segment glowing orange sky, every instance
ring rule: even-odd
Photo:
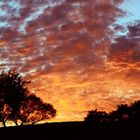
[[[94,109],[96,108],[100,110],[111,111],[119,104],[124,103],[129,103],[134,101],[140,99],[140,42],[140,22],[137,21],[135,24],[124,25],[118,25],[115,21],[119,18],[123,17],[126,13],[118,7],[124,0],[44,0],[40,1],[28,0],[11,0],[11,4],[6,0],[1,0],[0,7],[4,11],[0,13],[0,70],[7,70],[10,68],[14,68],[27,77],[26,78],[32,81],[29,87],[31,92],[33,92],[42,98],[46,102],[52,103],[57,110],[57,116],[54,121],[68,121],[83,120],[88,110]],[[122,36],[118,33],[124,33]]]

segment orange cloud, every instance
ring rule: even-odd
[[[45,101],[52,103],[58,111],[58,115],[54,121],[67,121],[82,120],[88,110],[95,109],[110,111],[114,109],[119,103],[129,103],[140,98],[138,93],[140,92],[139,83],[140,70],[139,66],[140,52],[139,48],[140,32],[140,24],[130,25],[127,27],[128,31],[128,35],[115,37],[114,31],[123,30],[124,27],[116,25],[114,30],[109,27],[113,25],[117,18],[122,16],[125,14],[119,7],[123,0],[75,0],[69,0],[51,1],[45,0],[36,2],[32,0],[22,1],[14,0],[19,4],[18,7],[12,7],[7,2],[5,3],[7,11],[11,11],[13,8],[13,15],[9,14],[3,18],[0,14],[0,20],[9,24],[4,27],[0,27],[1,36],[0,37],[0,70],[4,69],[15,68],[33,82],[29,87],[30,90],[39,96]],[[17,16],[16,10],[19,11]]]

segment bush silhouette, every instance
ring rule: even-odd
[[[115,125],[113,124],[120,125],[125,125],[123,124],[132,125],[140,125],[140,101],[135,101],[135,102],[130,104],[129,106],[126,104],[122,104],[117,106],[117,109],[109,113],[99,111],[95,110],[88,111],[88,113],[86,117],[85,116],[84,121],[88,124],[95,126],[98,126],[105,125],[105,124],[109,126],[110,125]]]
[[[26,80],[24,80],[22,76],[20,74],[13,70],[9,70],[11,71],[5,72],[4,71],[0,73],[0,121],[6,128],[6,122],[9,121],[13,121],[16,125],[25,124],[33,124],[39,121],[50,118],[55,117],[56,113],[56,111],[52,105],[51,104],[43,103],[43,101],[38,97],[37,97],[29,92],[27,88],[27,84],[31,83],[30,82]]]
[[[123,104],[119,105],[118,105],[116,110],[111,112],[110,115],[109,113],[112,122],[119,122],[128,121],[129,117],[130,113],[129,115],[130,109],[131,108],[127,106],[129,105]]]
[[[130,108],[129,119],[131,123],[135,123],[140,124],[140,101],[135,101],[135,102],[131,104]]]
[[[98,126],[106,121],[107,121],[108,117],[108,114],[105,112],[101,111],[97,111],[97,109],[89,111],[88,112],[88,113],[86,117],[85,118],[85,122],[89,124],[90,123],[94,125],[94,126]]]

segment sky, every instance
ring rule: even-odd
[[[127,13],[125,17],[120,20],[121,24],[125,24],[131,22],[135,22],[135,20],[139,20],[140,16],[140,12],[139,8],[140,2],[139,0],[127,0],[123,2],[123,5],[122,3],[120,7],[124,10],[128,12]]]
[[[140,26],[140,8],[139,10],[140,0],[57,0],[0,0],[0,71],[12,69],[15,69],[23,75],[26,79],[31,80],[31,84],[29,86],[30,91],[43,99],[44,102],[48,102],[53,104],[57,111],[57,115],[55,119],[50,121],[81,121],[86,115],[88,110],[96,109],[109,112],[115,109],[120,104],[126,103],[128,104],[140,99]]]

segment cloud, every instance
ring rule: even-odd
[[[112,28],[114,25],[117,18],[124,16],[124,11],[118,8],[123,1],[123,0],[66,0],[42,0],[38,1],[32,0],[1,0],[0,5],[0,10],[5,11],[0,16],[0,70],[4,69],[15,68],[33,82],[29,87],[31,91],[42,97],[44,101],[50,101],[55,106],[58,111],[58,115],[55,121],[68,120],[81,120],[88,110],[96,108],[109,111],[116,107],[117,104],[132,101],[138,98],[139,87],[137,83],[138,81],[136,77],[139,75],[139,27],[139,23],[127,26],[129,33],[125,36],[115,36],[116,31],[123,31],[125,27],[115,25],[114,31]],[[71,106],[75,106],[72,109]]]
[[[116,69],[115,67],[116,71],[118,66],[119,69],[123,68],[121,69],[125,68],[127,74],[128,70],[132,71],[134,70],[139,71],[139,67],[140,53],[140,48],[139,50],[140,44],[139,42],[140,38],[140,23],[138,22],[136,22],[136,23],[132,25],[128,25],[128,31],[127,35],[117,37],[115,40],[115,41],[110,48],[110,53],[108,57],[110,63],[111,61],[112,65],[114,62],[114,67],[116,64]]]
[[[117,61],[122,61],[130,63],[134,63],[139,62],[140,56],[140,52],[139,48],[140,44],[139,42],[140,38],[140,23],[138,23],[134,25],[130,25],[126,28],[128,28],[128,34],[126,36],[122,36],[115,39],[115,43],[113,44],[112,45],[110,49],[110,57],[111,61],[113,59]]]

